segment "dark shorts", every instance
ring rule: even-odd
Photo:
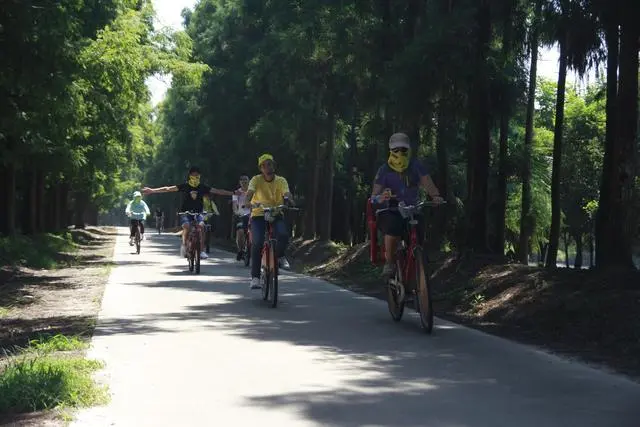
[[[185,224],[190,224],[192,216],[188,215],[181,215],[180,218],[180,222],[181,226]],[[201,224],[205,221],[203,215],[199,214],[197,215],[196,216],[196,220],[197,224]]]
[[[403,219],[399,212],[388,211],[382,212],[377,216],[377,225],[382,234],[397,237],[402,237],[408,230],[409,225],[407,221]],[[415,217],[418,221],[417,232],[418,230],[418,236],[424,236],[425,222],[423,214]]]
[[[245,215],[243,216],[235,216],[236,220],[236,228],[237,230],[241,229],[245,230],[248,229],[249,220],[250,216],[249,215]]]

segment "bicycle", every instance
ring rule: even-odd
[[[163,227],[164,220],[164,216],[159,216],[161,217],[156,216],[156,228],[159,236],[163,230],[164,232],[164,225]]]
[[[270,307],[275,308],[278,302],[278,273],[279,267],[277,254],[275,250],[277,243],[273,230],[273,223],[283,210],[300,210],[283,204],[275,207],[264,207],[263,209],[266,226],[265,229],[265,237],[263,247],[261,253],[261,271],[262,293],[262,299],[270,302]],[[251,208],[260,208],[262,204],[253,204]]]
[[[240,258],[244,260],[244,266],[249,266],[250,264],[251,249],[250,238],[250,217],[249,219],[248,226],[245,228],[241,217],[238,217],[239,221],[237,221],[236,226],[236,233],[240,232],[244,233],[244,242],[243,246],[240,250],[242,254]]]
[[[200,234],[197,225],[196,217],[200,215],[205,216],[208,212],[193,212],[187,211],[185,212],[178,212],[178,215],[186,215],[190,217],[190,226],[187,241],[186,250],[189,268],[189,272],[195,272],[195,274],[200,274],[201,266],[201,258],[200,260],[201,246]]]
[[[419,313],[421,326],[426,333],[432,334],[434,318],[431,290],[427,277],[425,265],[426,256],[422,246],[419,242],[417,230],[418,220],[414,217],[425,207],[435,207],[441,204],[432,202],[421,202],[415,205],[406,206],[401,203],[396,207],[390,207],[376,210],[376,215],[386,211],[398,211],[408,226],[407,233],[402,237],[397,252],[395,273],[386,283],[388,308],[392,318],[396,322],[402,319],[406,302],[413,302],[415,310]]]
[[[136,222],[136,228],[134,234],[134,239],[136,250],[136,254],[140,254],[141,246],[141,242],[142,238],[140,224],[142,220],[135,220]]]

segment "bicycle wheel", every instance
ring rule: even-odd
[[[416,272],[416,307],[418,312],[419,312],[421,325],[425,332],[429,334],[432,333],[434,320],[431,292],[426,273],[424,258],[424,254],[421,248],[417,248],[415,252]]]
[[[262,275],[262,298],[266,301],[269,297],[270,286],[271,278],[271,272],[269,266],[270,265],[269,258],[270,251],[270,247],[267,243],[265,250],[264,248],[261,263],[262,263],[261,267]]]
[[[138,254],[140,254],[141,244],[141,237],[139,225],[136,230],[135,240],[136,252]]]
[[[201,250],[199,241],[198,241],[193,245],[195,249],[193,252],[195,268],[195,272],[196,274],[200,274],[201,264],[200,254]]]
[[[276,308],[278,301],[278,258],[275,252],[275,241],[271,245],[271,250],[272,254],[271,259],[271,277],[269,295],[270,293],[270,304],[272,308]]]
[[[395,275],[387,282],[387,300],[389,313],[390,313],[393,320],[397,322],[400,321],[403,315],[405,306],[405,300],[404,293],[401,289],[402,283],[402,276],[404,260],[404,254],[399,251],[396,266]]]
[[[195,259],[194,254],[192,248],[192,243],[188,241],[187,246],[187,256],[189,268],[189,272],[193,272],[194,270],[194,263]]]
[[[245,242],[244,255],[244,263],[247,268],[250,264],[251,250],[250,243],[246,243]],[[245,241],[246,242],[246,238]]]

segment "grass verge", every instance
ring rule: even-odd
[[[0,265],[7,265],[15,267],[27,267],[37,269],[51,269],[60,267],[61,261],[70,259],[67,254],[75,252],[77,248],[74,243],[72,235],[69,231],[58,233],[49,233],[33,236],[15,235],[17,236],[0,237]]]

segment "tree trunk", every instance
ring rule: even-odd
[[[574,263],[574,267],[577,269],[581,269],[583,264],[583,236],[581,233],[577,233],[574,237],[576,244],[576,255]]]
[[[85,214],[89,198],[87,193],[81,189],[80,191],[76,191],[74,199],[74,222],[75,228],[80,229],[84,229],[86,225],[85,222]]]
[[[354,110],[352,118],[352,122],[349,131],[349,149],[346,155],[348,160],[346,162],[348,170],[348,185],[346,193],[345,215],[345,219],[347,223],[347,234],[348,244],[353,245],[355,238],[357,222],[354,217],[354,213],[357,214],[357,168],[356,164],[358,152],[357,145],[357,133],[358,113]]]
[[[489,86],[487,64],[487,59],[492,30],[491,21],[490,4],[489,0],[481,0],[478,10],[478,30],[476,47],[477,51],[476,64],[476,77],[471,100],[473,131],[470,141],[470,149],[468,153],[468,161],[470,165],[468,179],[469,209],[467,213],[467,244],[468,248],[478,252],[488,251],[487,238],[487,205],[489,165],[491,142],[491,130],[489,100]]]
[[[560,40],[560,52],[555,119],[554,140],[551,191],[552,211],[548,256],[546,262],[546,267],[552,269],[556,268],[559,239],[561,223],[561,203],[560,196],[561,184],[562,162],[564,119],[565,94],[566,86],[567,64],[567,45],[566,38]]]
[[[617,121],[617,100],[618,84],[617,80],[619,49],[619,31],[617,21],[610,18],[605,30],[605,36],[607,47],[607,82],[606,115],[605,147],[603,159],[603,168],[599,202],[596,218],[596,267],[608,265],[611,251],[611,225],[614,220],[611,216],[615,182],[614,171],[620,161],[617,151],[616,125]]]
[[[37,233],[37,209],[36,204],[37,198],[36,189],[37,185],[36,178],[37,173],[34,168],[25,169],[23,174],[24,178],[24,186],[22,189],[23,199],[22,214],[22,225],[21,229],[24,234],[31,235]]]
[[[309,190],[311,194],[308,200],[306,216],[306,221],[304,229],[304,239],[309,240],[315,239],[317,228],[317,209],[319,192],[320,174],[322,164],[320,138],[319,132],[316,136],[316,145],[312,182]]]
[[[2,173],[0,176],[1,179],[3,202],[0,207],[3,211],[2,218],[0,225],[0,233],[8,235],[13,235],[16,231],[16,226],[15,222],[16,214],[16,171],[14,163],[9,163],[0,169]]]
[[[45,174],[41,168],[38,168],[36,174],[36,199],[37,221],[37,232],[44,232],[46,228],[46,223],[49,211],[49,207],[46,203],[46,193]]]
[[[565,252],[565,264],[568,269],[570,266],[569,246],[570,242],[569,236],[567,232],[565,232],[564,235],[563,239]]]
[[[588,245],[589,251],[589,268],[593,268],[595,264],[594,263],[594,237],[592,234],[589,239]]]
[[[327,145],[325,152],[325,169],[326,173],[324,199],[321,210],[326,214],[323,215],[324,219],[321,223],[321,228],[319,231],[319,239],[323,241],[327,241],[331,240],[332,220],[333,197],[334,179],[334,151],[336,132],[336,117],[334,113],[330,112],[328,120]]]
[[[519,242],[519,251],[518,258],[521,263],[527,265],[529,256],[529,241],[533,232],[532,202],[531,181],[531,160],[532,154],[535,100],[535,96],[537,73],[537,63],[538,57],[540,17],[541,13],[542,1],[537,0],[531,39],[531,57],[529,81],[524,148],[524,163],[522,169],[522,199],[521,218]]]
[[[603,188],[600,207],[598,214],[599,223],[596,247],[596,263],[598,267],[616,267],[633,268],[632,243],[635,222],[633,216],[633,189],[636,172],[636,164],[638,117],[638,40],[640,31],[632,13],[627,13],[622,16],[619,51],[619,82],[615,115],[607,118],[607,138],[605,150],[605,167],[603,174]],[[611,44],[611,50],[615,51],[618,33],[616,28],[607,30],[607,42]],[[613,63],[608,70],[608,78],[615,77]],[[607,113],[610,106],[607,98]],[[616,126],[615,131],[608,126]]]
[[[494,226],[495,230],[495,238],[493,244],[493,251],[499,254],[504,254],[505,246],[505,224],[507,197],[507,184],[508,172],[507,168],[508,158],[508,144],[509,124],[511,113],[510,108],[508,87],[505,82],[501,94],[500,129],[499,140],[498,175],[496,209],[495,222]],[[513,1],[507,1],[506,4],[504,28],[501,55],[503,66],[507,67],[511,61],[510,57],[512,49],[513,17]]]

